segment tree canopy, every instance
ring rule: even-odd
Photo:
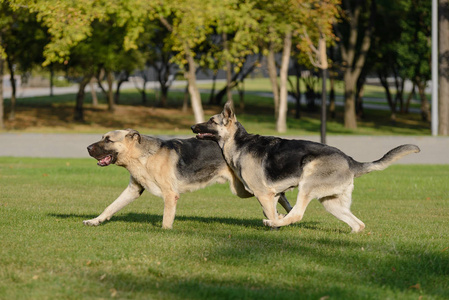
[[[157,66],[158,60],[165,67],[160,69],[160,80],[165,100],[171,68],[170,64],[176,65],[187,80],[191,103],[197,123],[204,119],[201,99],[196,82],[196,72],[200,67],[215,70],[222,69],[226,72],[228,99],[232,99],[230,91],[235,85],[235,76],[243,67],[248,57],[255,54],[266,57],[274,98],[274,108],[278,130],[286,131],[287,99],[287,75],[292,63],[304,65],[308,69],[327,69],[329,62],[339,66],[340,76],[345,84],[345,126],[354,129],[357,125],[356,111],[361,103],[361,88],[368,74],[377,74],[382,80],[391,75],[412,81],[418,88],[422,101],[423,118],[428,118],[428,106],[424,90],[430,74],[429,66],[430,52],[430,5],[428,1],[408,0],[397,2],[378,0],[362,1],[340,0],[282,0],[278,1],[258,0],[191,0],[169,1],[124,0],[118,1],[90,0],[8,0],[0,0],[2,6],[0,40],[0,57],[14,59],[24,68],[37,62],[45,66],[52,64],[65,66],[73,73],[83,77],[85,81],[103,70],[108,78],[110,107],[114,105],[111,95],[113,73],[130,72],[144,69],[146,64]],[[31,35],[22,27],[17,35],[17,24],[26,25],[25,20],[29,20],[35,30]],[[332,62],[327,56],[329,45],[337,50]],[[393,114],[397,103],[390,99],[386,86],[386,92]],[[14,37],[23,42],[14,47]]]

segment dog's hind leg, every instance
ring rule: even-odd
[[[322,203],[326,210],[332,214],[340,220],[348,224],[352,228],[352,232],[360,232],[365,228],[365,224],[351,213],[350,209],[351,203],[351,197],[353,186],[351,185],[344,193],[338,196],[332,196],[323,198],[319,200]]]
[[[281,193],[279,196],[278,202],[286,211],[288,214],[292,209],[292,207],[289,202],[284,193]]]
[[[179,198],[179,194],[178,194],[174,192],[169,192],[163,195],[164,202],[164,209],[162,227],[164,229],[172,229],[176,211],[176,208],[177,202]]]

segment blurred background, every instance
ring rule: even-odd
[[[31,1],[1,1],[0,24],[0,89],[0,127],[4,131],[57,132],[102,132],[109,128],[132,127],[154,133],[187,133],[191,124],[202,121],[220,110],[225,101],[232,101],[240,117],[251,130],[264,133],[307,134],[392,134],[431,135],[431,96],[432,2],[421,0],[384,1],[288,0],[268,1],[260,0],[116,1],[83,0]],[[439,49],[439,104],[439,135],[447,135],[449,130],[448,60],[449,44],[448,1],[440,0],[438,8]]]

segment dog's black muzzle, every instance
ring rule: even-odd
[[[196,137],[199,139],[209,139],[216,140],[216,131],[209,128],[208,129],[208,124],[207,122],[205,123],[199,123],[195,125],[191,126],[191,130],[195,133],[198,135]]]
[[[88,146],[87,149],[90,156],[94,156],[93,155],[94,144],[92,144]]]
[[[88,146],[87,149],[90,156],[98,160],[98,161],[97,165],[102,166],[107,166],[116,162],[117,158],[117,154],[113,151],[107,151],[103,149],[98,144],[100,143],[95,143]]]

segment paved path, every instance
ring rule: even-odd
[[[329,145],[337,147],[354,158],[359,161],[371,161],[376,160],[383,156],[387,151],[399,145],[410,143],[418,145],[421,149],[421,153],[409,155],[396,163],[402,164],[449,164],[449,137],[433,137],[425,136],[421,137],[411,136],[328,136],[327,141]],[[101,134],[45,134],[23,133],[19,134],[11,133],[0,133],[0,156],[29,157],[49,157],[72,158],[89,158],[86,147],[92,143],[97,141],[101,138]],[[302,136],[297,138],[315,141],[319,142],[319,136]]]

